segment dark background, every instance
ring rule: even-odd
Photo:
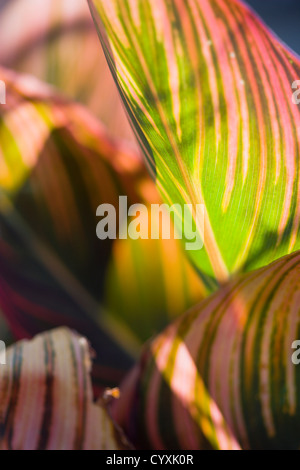
[[[283,41],[293,49],[300,54],[300,0],[248,0],[244,2],[247,3],[256,10],[256,11],[264,20],[277,34]],[[0,10],[8,3],[9,3],[15,0],[0,0]],[[75,0],[78,1],[87,1],[85,0]],[[41,1],[41,7],[42,5],[42,0]]]
[[[284,42],[300,55],[300,0],[248,0],[245,2],[252,7]]]

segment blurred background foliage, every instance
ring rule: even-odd
[[[94,27],[86,0],[18,0],[0,0],[0,64],[19,72],[31,74],[40,79],[54,86],[67,96],[84,104],[105,124],[109,127],[111,134],[117,137],[133,141],[132,133],[110,73]]]
[[[135,203],[149,204],[162,202],[143,164],[106,63],[85,1],[75,3],[71,0],[44,0],[42,9],[40,0],[15,0],[1,3],[0,16],[0,67],[0,77],[7,85],[7,104],[0,107],[0,234],[0,305],[11,328],[1,319],[1,338],[9,344],[14,339],[20,339],[57,326],[65,325],[75,329],[89,338],[98,358],[95,369],[97,384],[116,385],[139,353],[142,343],[163,329],[172,319],[203,298],[205,290],[195,271],[186,259],[179,240],[99,240],[96,236],[96,208],[103,203],[111,203],[117,208],[119,195],[128,196],[128,206]],[[30,76],[52,85],[51,89]]]

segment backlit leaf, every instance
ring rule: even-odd
[[[205,249],[190,251],[190,255],[212,289],[216,287],[216,281],[223,282],[233,273],[258,268],[300,248],[300,189],[299,166],[300,114],[299,109],[292,99],[294,81],[300,79],[300,60],[276,39],[248,7],[238,0],[88,0],[111,69],[143,150],[164,200],[169,203],[192,204],[195,224],[205,244]],[[204,204],[206,211],[204,227],[195,210],[197,204]]]

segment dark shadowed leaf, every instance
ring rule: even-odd
[[[203,449],[212,447],[216,449],[300,449],[300,369],[299,364],[300,312],[300,253],[296,252],[256,271],[239,276],[178,320],[146,347],[139,364],[121,388],[121,399],[114,404],[114,416],[123,427],[134,444],[142,448],[163,449]],[[298,342],[295,349],[294,341]]]

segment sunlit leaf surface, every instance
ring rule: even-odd
[[[107,59],[145,155],[162,196],[169,203],[191,204],[194,208],[194,221],[205,244],[205,249],[188,252],[212,290],[218,282],[223,282],[233,273],[250,270],[265,265],[282,256],[300,248],[300,195],[299,162],[300,118],[299,107],[292,101],[292,85],[300,76],[300,60],[281,44],[243,3],[236,0],[88,0]],[[195,210],[197,204],[205,204],[206,214],[204,228]]]

